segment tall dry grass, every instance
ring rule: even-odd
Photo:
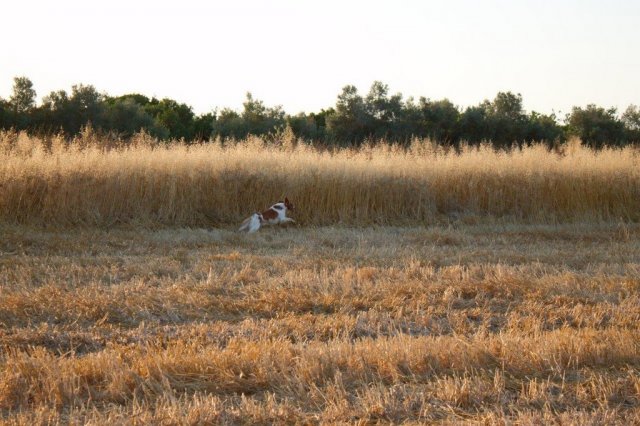
[[[382,144],[356,150],[320,151],[303,144],[286,143],[268,146],[256,138],[224,145],[216,142],[191,146],[178,143],[159,144],[140,134],[130,145],[101,140],[89,131],[69,145],[59,138],[41,139],[11,132],[0,133],[0,222],[58,226],[81,224],[104,226],[126,223],[192,226],[231,224],[287,195],[298,207],[295,217],[301,224],[399,224],[432,223],[446,217],[487,217],[542,223],[589,220],[640,220],[640,151],[631,147],[594,151],[574,143],[559,154],[537,145],[507,152],[496,152],[488,146],[464,148],[461,153],[444,150],[427,141],[415,141],[408,150]]]

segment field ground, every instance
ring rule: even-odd
[[[254,235],[239,234],[230,229],[166,228],[145,230],[131,226],[108,230],[88,227],[52,232],[22,225],[0,225],[0,417],[4,422],[28,424],[63,422],[103,424],[188,423],[478,422],[485,423],[640,424],[640,225],[622,223],[535,225],[453,223],[428,227],[297,227],[265,229]]]

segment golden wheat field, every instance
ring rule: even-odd
[[[312,424],[429,423],[516,424],[639,424],[640,412],[640,153],[634,148],[591,151],[574,142],[551,153],[540,145],[501,153],[486,147],[447,151],[427,141],[415,141],[409,149],[370,145],[358,150],[321,151],[292,141],[266,147],[260,140],[194,145],[154,143],[142,134],[128,146],[86,133],[70,146],[61,138],[42,139],[4,132],[0,136],[0,421],[7,424]],[[286,195],[296,204],[294,226],[268,227],[249,235],[235,232],[240,220]]]
[[[38,139],[15,133],[0,133],[0,222],[55,227],[74,225],[109,226],[124,224],[147,226],[215,226],[235,224],[254,211],[268,206],[285,195],[297,202],[297,220],[304,225],[429,225],[444,219],[463,216],[469,221],[489,217],[528,223],[552,223],[574,221],[640,221],[640,150],[633,147],[592,151],[575,142],[563,148],[561,153],[551,153],[542,144],[508,152],[495,152],[488,146],[463,148],[461,154],[441,148],[429,141],[415,141],[408,150],[383,144],[355,150],[321,151],[287,138],[280,144],[265,145],[257,138],[230,144],[212,143],[195,145],[157,143],[142,135],[124,147],[99,139],[89,131],[68,146],[61,138]]]

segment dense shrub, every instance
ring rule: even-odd
[[[281,106],[269,107],[248,93],[241,112],[226,108],[197,116],[190,106],[168,98],[157,99],[134,93],[116,97],[100,93],[91,85],[74,85],[70,95],[63,90],[55,91],[44,97],[41,105],[36,105],[36,92],[31,81],[25,77],[15,77],[13,93],[8,100],[0,99],[0,129],[26,130],[38,134],[62,133],[68,137],[76,136],[88,122],[94,129],[114,133],[126,138],[142,130],[155,137],[165,140],[202,141],[216,138],[227,139],[244,139],[250,135],[261,136],[273,140],[288,126],[297,138],[326,145],[353,146],[383,140],[407,146],[413,138],[429,138],[443,145],[459,147],[463,144],[478,145],[489,140],[496,148],[508,148],[541,141],[549,146],[557,146],[574,135],[593,148],[599,149],[607,145],[619,146],[640,141],[640,111],[632,104],[619,118],[615,108],[607,109],[593,105],[574,107],[561,124],[557,116],[524,111],[522,95],[500,91],[493,100],[485,100],[477,105],[462,109],[447,99],[433,100],[425,97],[404,99],[401,93],[390,94],[388,85],[375,81],[366,95],[361,95],[353,84],[345,86],[337,97],[335,106],[316,113],[287,115]]]

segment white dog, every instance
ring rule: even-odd
[[[295,209],[293,204],[285,197],[285,201],[280,201],[261,213],[255,213],[243,221],[238,231],[252,233],[258,231],[262,225],[269,225],[287,223],[295,223],[295,220],[287,216],[287,211]]]
[[[252,233],[258,231],[263,221],[263,216],[259,213],[255,213],[243,221],[238,231]]]

